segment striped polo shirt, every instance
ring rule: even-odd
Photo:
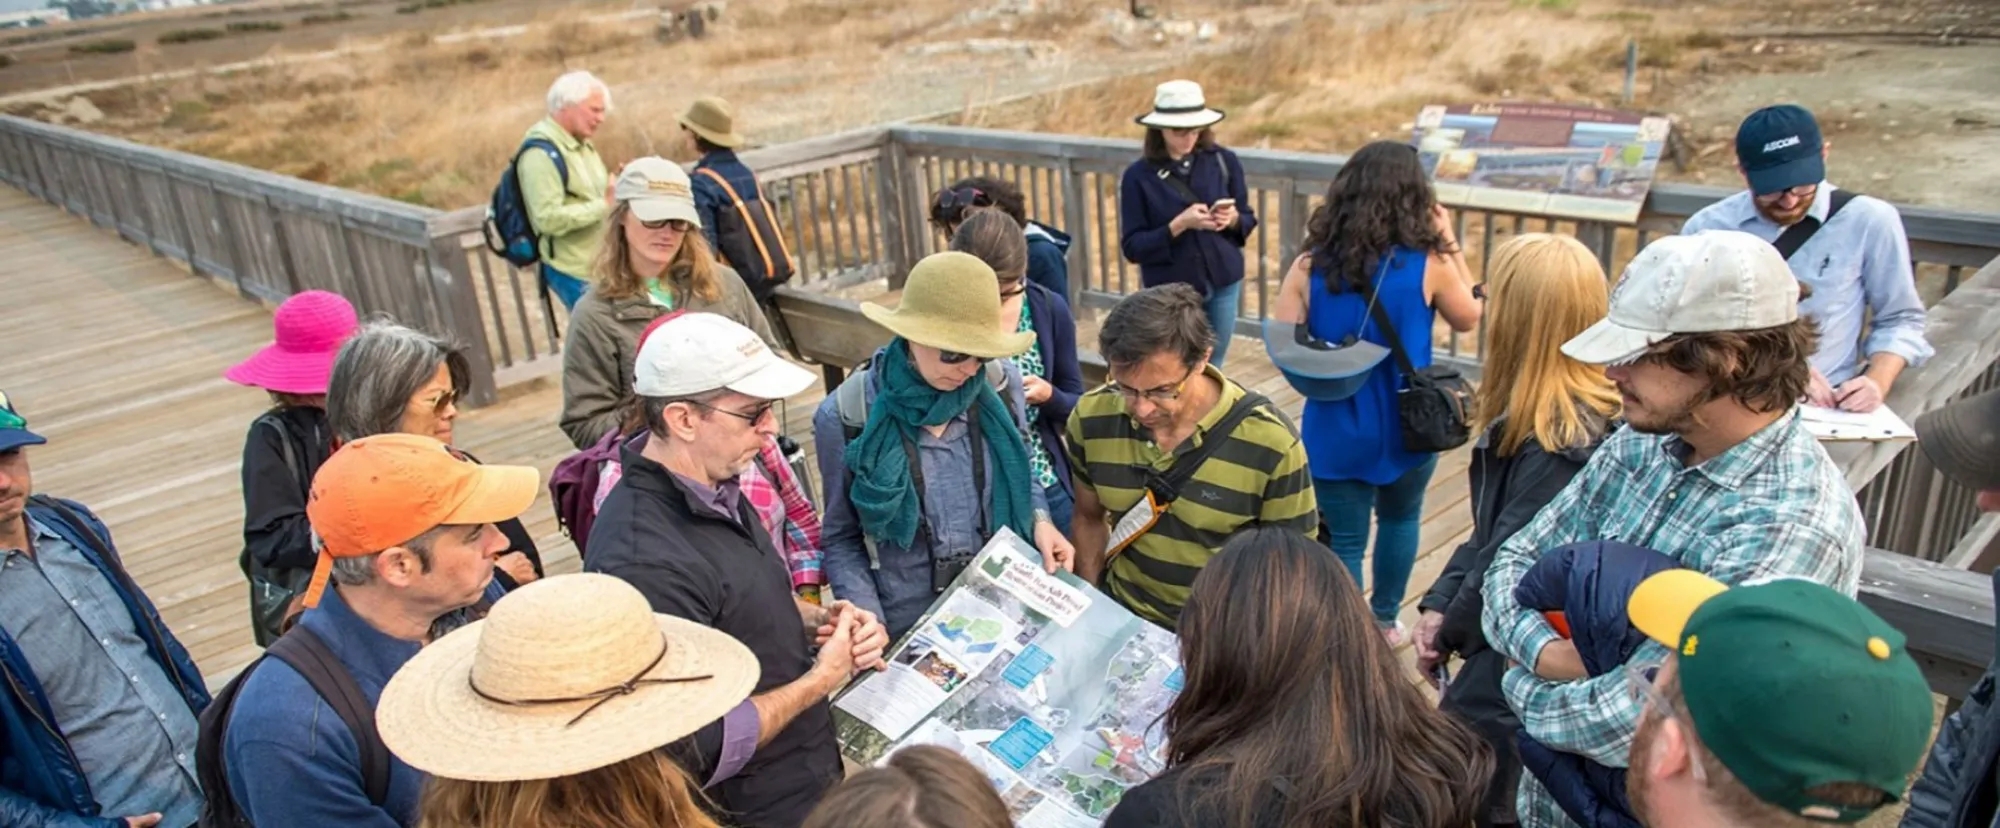
[[[1103,587],[1115,600],[1141,617],[1172,630],[1196,575],[1237,529],[1256,524],[1278,524],[1309,534],[1317,530],[1316,504],[1304,448],[1292,422],[1268,402],[1254,410],[1198,470],[1162,519],[1109,563]],[[1220,382],[1223,391],[1215,407],[1198,423],[1195,432],[1171,453],[1161,450],[1128,414],[1124,398],[1108,384],[1081,397],[1067,424],[1068,450],[1077,487],[1092,487],[1112,523],[1142,500],[1149,471],[1164,474],[1179,455],[1194,450],[1246,391],[1210,365],[1204,371]]]

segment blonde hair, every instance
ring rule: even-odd
[[[621,300],[639,296],[646,292],[645,278],[633,270],[630,259],[631,245],[626,235],[626,220],[630,211],[628,202],[619,202],[607,218],[608,228],[592,267],[595,282],[593,289],[605,300]],[[673,295],[677,307],[683,305],[690,294],[706,302],[716,302],[721,291],[716,261],[699,229],[691,227],[684,236],[661,281]]]
[[[1573,237],[1546,233],[1527,233],[1511,239],[1494,252],[1487,281],[1486,340],[1482,356],[1482,381],[1476,393],[1477,427],[1483,431],[1505,417],[1497,448],[1502,455],[1515,454],[1531,435],[1544,449],[1552,452],[1587,444],[1594,438],[1599,420],[1613,418],[1620,409],[1620,395],[1601,367],[1578,362],[1561,353],[1561,345],[1607,315],[1608,289],[1605,273],[1592,251]]]
[[[565,777],[507,782],[472,782],[432,776],[422,796],[420,828],[577,828],[581,826],[612,828],[718,828],[717,823],[704,812],[697,800],[704,797],[682,769],[661,751],[652,751],[609,765]]]

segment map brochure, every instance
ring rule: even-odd
[[[920,622],[891,651],[887,670],[862,677],[834,701],[835,718],[843,753],[858,764],[873,765],[907,745],[934,744],[957,750],[990,777],[1020,828],[1085,828],[1098,825],[1127,790],[1164,770],[1165,741],[1159,720],[1183,684],[1176,636],[1134,615],[1069,572],[1046,574],[1038,551],[1003,528],[939,598]]]
[[[1463,106],[1424,106],[1415,122],[1414,138],[1423,166],[1431,173],[1438,200],[1449,206],[1517,213],[1538,213],[1589,221],[1632,223],[1638,218],[1671,128],[1668,119],[1620,111],[1551,104],[1500,103]]]

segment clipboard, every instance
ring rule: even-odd
[[[1885,405],[1865,414],[1805,404],[1801,404],[1800,409],[1801,424],[1818,440],[1825,442],[1852,442],[1856,441],[1877,442],[1916,440],[1916,434],[1909,424]]]

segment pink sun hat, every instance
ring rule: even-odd
[[[279,393],[313,395],[326,393],[333,364],[341,345],[358,327],[357,313],[348,300],[332,292],[312,290],[294,295],[279,306],[273,317],[275,341],[244,361],[227,370],[224,377],[230,381]]]

